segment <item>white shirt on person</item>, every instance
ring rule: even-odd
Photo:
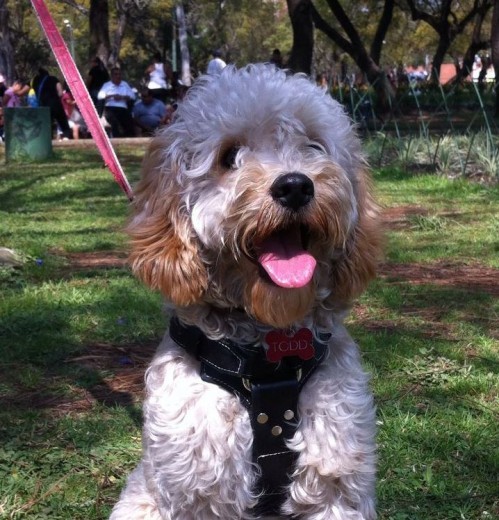
[[[214,75],[219,75],[226,66],[226,64],[221,58],[217,57],[216,57],[209,61],[207,68],[207,74]]]
[[[154,68],[149,74],[149,78],[148,89],[158,89],[160,88],[165,89],[167,88],[166,76],[163,63],[154,63]]]
[[[105,106],[107,107],[128,108],[128,102],[124,99],[119,99],[119,100],[107,96],[113,96],[117,95],[123,97],[128,96],[132,102],[135,98],[135,92],[126,81],[122,81],[117,85],[110,80],[103,85],[98,94],[98,100],[105,100]]]

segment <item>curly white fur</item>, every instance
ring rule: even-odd
[[[373,276],[380,244],[377,208],[371,198],[368,177],[358,141],[341,107],[303,76],[293,76],[267,65],[252,65],[239,70],[228,66],[220,77],[204,77],[196,83],[181,106],[173,123],[154,138],[143,166],[143,175],[137,190],[136,212],[128,228],[132,238],[131,263],[137,275],[164,294],[168,307],[185,323],[197,325],[210,338],[226,337],[241,344],[260,340],[269,329],[309,327],[315,334],[330,332],[329,356],[308,381],[299,396],[299,426],[288,446],[299,454],[282,515],[313,520],[374,520],[375,443],[374,408],[356,346],[342,323],[349,306]],[[257,502],[254,487],[259,473],[252,461],[252,431],[247,411],[237,398],[217,385],[200,380],[198,363],[171,340],[167,332],[146,375],[147,398],[144,406],[143,461],[131,476],[110,518],[114,519],[227,520],[252,518],[251,509]],[[268,279],[258,264],[258,252],[267,239],[285,231],[295,236],[305,234],[304,247],[317,263],[312,280],[300,287],[284,288]],[[273,183],[285,174],[298,172],[313,182],[313,200],[292,212],[272,195]]]

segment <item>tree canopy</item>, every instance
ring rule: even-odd
[[[45,0],[59,27],[75,54],[75,59],[82,72],[86,70],[90,58],[98,54],[108,66],[119,64],[124,70],[126,77],[136,83],[142,80],[146,67],[154,53],[159,52],[177,70],[181,69],[177,7],[182,7],[190,69],[193,77],[204,71],[212,50],[219,49],[227,62],[243,65],[250,62],[269,60],[273,49],[280,48],[287,67],[312,74],[341,75],[341,71],[357,69],[373,84],[383,83],[387,72],[404,66],[432,63],[437,72],[442,62],[451,60],[467,71],[466,65],[475,53],[490,45],[491,23],[493,0],[364,0],[358,3],[334,0]],[[0,0],[0,73],[11,79],[15,76],[30,78],[39,65],[55,67],[55,61],[36,20],[29,0]]]

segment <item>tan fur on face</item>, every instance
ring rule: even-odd
[[[332,292],[328,302],[331,307],[338,309],[348,305],[364,291],[370,281],[375,277],[377,265],[379,261],[383,244],[382,231],[379,221],[379,208],[372,198],[369,177],[366,170],[357,172],[356,197],[357,195],[358,222],[350,238],[340,259],[333,263]]]
[[[171,170],[167,175],[158,171],[157,162],[160,157],[161,142],[155,141],[151,147],[148,158],[143,167],[143,180],[137,193],[135,204],[140,217],[132,220],[127,229],[132,239],[132,251],[130,255],[130,263],[135,274],[153,289],[159,289],[166,298],[179,306],[187,306],[200,301],[207,287],[207,273],[199,255],[199,248],[185,207],[180,204],[180,196],[177,185],[171,181],[175,174]]]
[[[256,274],[252,279],[248,280],[247,290],[245,295],[248,307],[247,311],[257,319],[263,323],[278,328],[286,328],[295,323],[301,321],[310,310],[314,301],[315,291],[313,284],[310,283],[303,287],[295,289],[284,289],[264,280]]]

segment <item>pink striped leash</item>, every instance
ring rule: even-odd
[[[47,38],[66,81],[69,86],[84,120],[103,158],[106,165],[113,175],[115,179],[130,201],[133,201],[133,193],[130,185],[123,171],[108,137],[101,124],[96,110],[85,85],[73,59],[52,17],[43,0],[31,0],[41,26]]]

